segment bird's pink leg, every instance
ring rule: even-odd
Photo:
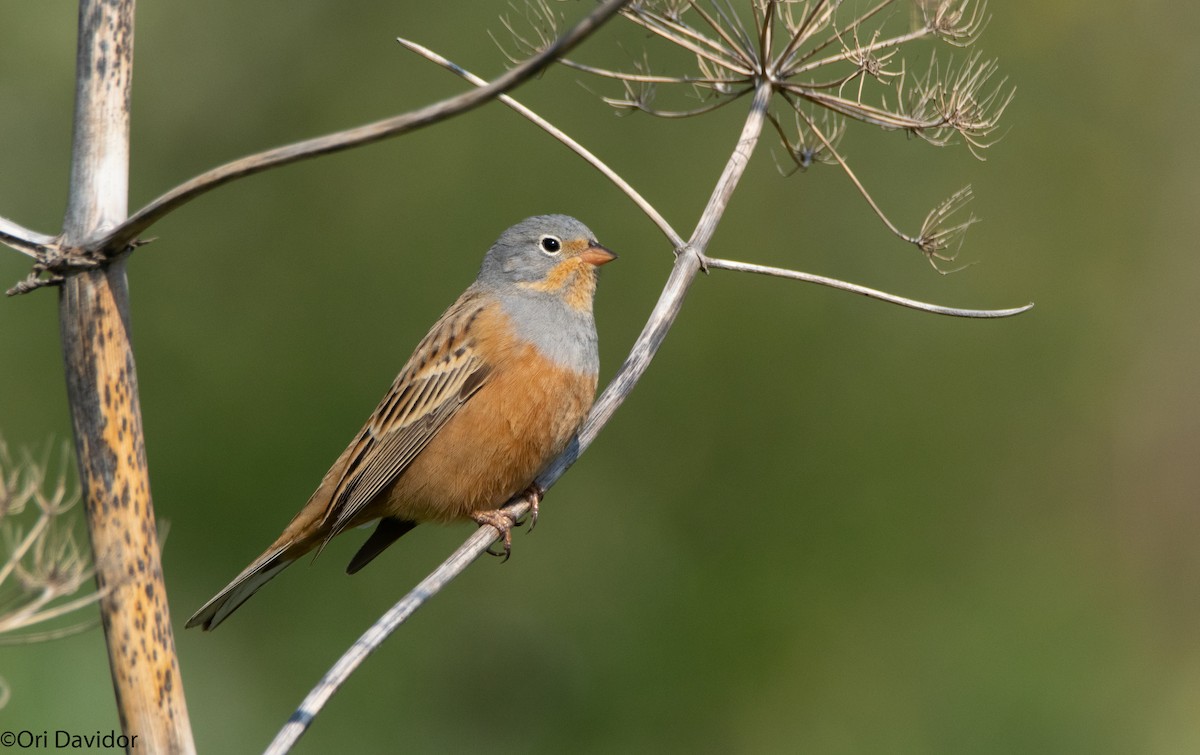
[[[487,552],[495,556],[502,556],[506,562],[511,554],[511,547],[512,541],[511,530],[517,524],[517,520],[507,508],[500,508],[473,512],[468,516],[478,524],[491,526],[499,532],[503,543],[503,552],[495,552],[489,548]],[[530,501],[530,532],[536,524],[538,518],[540,501],[544,494],[544,490],[536,484],[532,484],[522,495]]]

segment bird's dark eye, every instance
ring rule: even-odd
[[[561,241],[556,237],[547,235],[542,237],[540,243],[541,248],[547,253],[552,254],[557,254],[561,249]]]

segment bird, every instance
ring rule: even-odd
[[[211,630],[291,563],[348,529],[379,522],[349,563],[347,573],[354,574],[419,523],[467,520],[496,527],[503,536],[505,557],[510,552],[513,518],[500,507],[518,493],[528,493],[533,524],[543,492],[534,479],[572,441],[594,402],[599,362],[593,304],[599,267],[617,259],[582,222],[564,214],[530,216],[503,232],[486,253],[475,281],[442,315],[422,339],[371,416],[327,472],[317,488],[279,537],[257,558],[185,623]]]

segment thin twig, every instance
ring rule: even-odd
[[[782,70],[790,61],[794,53],[813,35],[825,26],[837,4],[832,8],[823,0],[818,0],[803,21],[790,30],[792,35],[788,43],[781,52],[772,62],[774,70]],[[831,43],[832,39],[827,42],[822,47]],[[885,4],[894,0],[884,0]],[[819,19],[817,13],[821,14]]]
[[[484,104],[536,75],[557,58],[575,47],[631,0],[606,0],[602,4],[546,48],[495,79],[487,85],[411,112],[354,128],[272,149],[235,160],[208,171],[170,190],[139,210],[100,240],[98,246],[107,249],[122,249],[163,217],[189,201],[223,184],[276,167],[382,140],[427,126]]]
[[[43,610],[42,607],[65,594],[54,590],[50,590],[20,612],[0,622],[0,632],[9,632],[36,624],[52,620],[71,613],[98,601],[105,595],[106,591],[95,591],[74,599]]]
[[[500,96],[501,100],[586,159],[608,177],[650,217],[675,245],[676,260],[655,306],[621,368],[596,401],[574,441],[534,482],[545,491],[552,487],[590,445],[640,380],[679,314],[686,295],[699,272],[710,267],[778,276],[813,282],[929,312],[966,317],[1006,317],[1026,310],[1033,305],[1009,310],[967,310],[927,304],[837,280],[791,270],[707,258],[705,252],[756,147],[768,118],[767,107],[773,92],[788,87],[768,72],[742,71],[738,60],[753,46],[734,44],[728,35],[718,34],[728,47],[670,18],[646,12],[640,7],[624,15],[653,33],[668,39],[697,56],[703,72],[706,61],[753,80],[754,98],[737,142],[689,240],[685,243],[632,187],[581,146],[511,98]],[[482,526],[448,559],[381,618],[352,646],[309,694],[266,752],[287,752],[343,682],[409,616],[461,572],[499,537],[498,530]],[[816,2],[803,25],[791,29],[795,35],[781,61],[797,48],[812,29],[823,27],[839,3]],[[405,46],[478,85],[483,81],[427,49],[400,39]],[[834,135],[826,136],[809,117],[800,112],[808,128],[849,173],[832,143]],[[528,512],[529,502],[517,498],[508,507],[517,518]],[[828,106],[822,99],[797,90],[788,99],[795,106],[795,97],[803,96]],[[885,0],[871,14],[892,1]],[[882,216],[868,195],[866,200]],[[883,218],[898,235],[904,236]]]
[[[24,535],[20,543],[15,545],[7,556],[5,565],[0,566],[0,587],[2,587],[9,577],[16,569],[29,550],[38,540],[49,526],[54,514],[43,510],[34,524]],[[0,619],[0,632],[3,624]]]
[[[724,41],[730,50],[736,53],[739,59],[747,61],[753,61],[757,64],[762,62],[755,59],[749,39],[734,39],[729,30],[711,16],[697,3],[693,3],[692,8]],[[740,32],[739,36],[744,36],[744,29],[739,25],[730,24]],[[720,12],[720,7],[716,5],[718,12]]]
[[[263,755],[278,755],[289,752],[327,701],[368,656],[372,653],[430,597],[436,594],[493,544],[499,537],[499,532],[489,525],[484,525],[438,567],[382,616],[349,648],[304,699],[299,707],[265,750]],[[517,520],[528,512],[529,502],[523,500],[507,508]]]
[[[812,133],[819,139],[826,150],[834,159],[844,172],[875,214],[895,236],[907,242],[916,244],[917,239],[905,233],[891,221],[879,206],[874,199],[829,138],[818,128],[813,117],[796,106],[795,111],[806,123]]]
[[[712,104],[686,111],[673,111],[659,110],[636,101],[604,97],[604,101],[612,107],[635,109],[660,118],[669,119],[685,119],[709,113],[722,108],[754,90],[753,85],[749,85],[727,96],[723,97]]]
[[[910,308],[931,313],[956,317],[988,319],[1008,317],[1022,313],[1032,308],[1033,303],[1013,308],[989,310],[956,308],[927,303],[891,294],[864,286],[806,272],[709,257],[705,261],[708,268],[760,274],[791,279],[818,284]]]
[[[572,69],[600,77],[636,83],[653,83],[692,85],[719,85],[729,83],[730,79],[707,77],[690,77],[631,73],[601,68],[562,58],[558,63]]]
[[[570,149],[599,171],[632,200],[663,233],[676,249],[684,245],[681,237],[655,207],[609,166],[567,134],[533,111],[508,95],[502,93],[497,99],[545,131]],[[486,86],[486,81],[423,45],[401,38],[396,39],[401,45],[477,86]]]
[[[99,617],[60,628],[36,632],[30,632],[9,636],[0,636],[0,646],[11,646],[47,642],[75,635],[96,627],[101,623]],[[4,707],[0,700],[0,708]]]
[[[823,107],[856,120],[888,130],[897,130],[904,129],[918,133],[922,131],[947,126],[945,119],[940,116],[927,119],[921,119],[824,92],[801,85],[787,83],[780,86],[782,90],[813,102]]]
[[[794,38],[793,43],[786,55],[780,55],[775,62],[782,68],[786,68],[809,59],[836,42],[841,42],[838,30],[831,34],[822,42],[816,44],[797,59],[799,45],[810,38],[832,21],[832,16],[827,14],[824,18],[805,35],[804,39]],[[858,15],[843,31],[853,31],[888,6],[894,4],[895,0],[884,0],[871,9]]]
[[[736,147],[715,187],[708,203],[689,242],[698,254],[703,256],[736,186],[747,166],[766,121],[768,104],[773,91],[771,82],[760,79],[750,108],[750,112]]]
[[[696,34],[689,29],[654,16],[626,14],[626,17],[655,34],[671,41],[699,57],[726,69],[748,77],[754,74],[753,68],[737,60],[710,52],[707,48],[690,40],[695,37],[699,37],[719,51],[724,50],[720,46],[708,39]]]
[[[877,52],[881,50],[898,47],[908,42],[924,38],[930,34],[928,29],[923,28],[909,33],[881,40],[876,40],[866,45],[857,45],[853,48],[848,47],[841,52],[794,68],[785,69],[788,77],[796,76],[832,64],[849,61],[852,56]],[[843,35],[848,29],[839,30]],[[856,23],[852,28],[856,28],[860,24]],[[866,19],[857,19],[861,21]]]
[[[40,258],[44,248],[54,244],[57,238],[27,229],[5,218],[0,217],[0,242],[36,260]]]
[[[548,490],[580,456],[632,390],[648,366],[679,313],[687,291],[701,267],[702,255],[738,181],[745,170],[763,127],[770,90],[770,85],[760,84],[741,135],[689,243],[678,253],[671,274],[647,323],[621,368],[594,405],[576,439],[535,481],[544,490]],[[289,751],[327,701],[369,655],[416,610],[457,576],[500,536],[496,528],[482,526],[453,554],[378,620],[350,647],[306,697],[266,750],[267,755],[280,755]],[[506,507],[516,519],[528,513],[529,503],[519,497]]]

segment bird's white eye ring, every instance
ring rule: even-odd
[[[539,244],[542,250],[546,253],[553,256],[557,255],[561,251],[562,245],[560,238],[550,235],[546,235],[541,237]]]

